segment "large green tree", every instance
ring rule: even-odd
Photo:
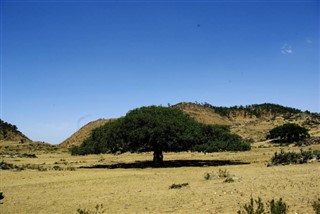
[[[307,129],[298,125],[298,124],[291,123],[287,123],[281,126],[278,126],[269,131],[269,135],[266,137],[269,139],[276,139],[283,143],[291,143],[300,141],[310,137],[310,136]]]
[[[234,145],[247,145],[245,149],[241,146],[232,148],[231,150],[244,150],[250,149],[250,146],[244,142],[240,136],[230,133],[230,129],[225,126],[204,125],[199,123],[179,109],[168,107],[151,106],[136,109],[128,112],[126,116],[112,122],[106,123],[105,125],[94,130],[89,138],[84,141],[81,146],[71,149],[72,154],[91,154],[125,152],[142,152],[153,151],[153,160],[155,165],[162,165],[163,161],[163,151],[172,151],[177,152],[191,150],[204,151],[214,142],[220,141],[220,146],[224,141],[228,145],[232,140]],[[230,147],[224,145],[220,150],[229,150]]]

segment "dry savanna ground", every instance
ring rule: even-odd
[[[93,210],[96,205],[102,204],[106,213],[236,213],[245,203],[249,202],[251,196],[254,198],[261,197],[264,202],[281,197],[289,206],[289,213],[314,213],[311,204],[315,200],[320,197],[320,163],[316,162],[300,165],[291,165],[267,167],[267,163],[276,151],[280,151],[280,147],[275,147],[265,143],[255,143],[252,151],[234,153],[230,152],[206,154],[185,152],[181,153],[165,153],[164,158],[173,166],[165,168],[138,167],[142,164],[129,168],[123,168],[110,169],[105,166],[116,164],[132,163],[136,161],[147,161],[152,159],[152,153],[134,154],[108,155],[71,156],[67,153],[56,151],[49,153],[37,154],[38,158],[27,158],[3,156],[2,161],[20,166],[29,164],[28,169],[24,170],[0,170],[1,176],[1,187],[0,191],[4,192],[5,198],[0,206],[0,214],[21,213],[77,213],[77,208]],[[226,183],[224,178],[205,179],[205,173],[218,174],[219,169],[229,171],[235,182]],[[179,189],[170,189],[171,184],[181,184],[188,183],[188,185]],[[93,164],[102,168],[78,168],[82,166],[93,166]],[[297,147],[286,147],[285,150],[298,151]],[[320,149],[320,145],[312,145],[311,149]],[[310,146],[303,149],[308,150]],[[38,168],[44,170],[39,172]]]

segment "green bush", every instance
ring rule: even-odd
[[[218,177],[221,178],[226,178],[230,177],[230,173],[226,170],[228,169],[221,170],[223,169],[219,169],[218,172]]]
[[[250,202],[244,205],[242,210],[240,210],[236,213],[241,214],[268,214],[266,213],[275,214],[287,214],[288,210],[288,207],[285,202],[284,203],[281,197],[278,201],[277,201],[273,199],[269,202],[267,204],[268,209],[267,213],[265,210],[265,206],[261,198],[259,197],[258,196],[258,200],[254,200],[251,196]],[[255,205],[256,203],[256,207]]]
[[[273,165],[277,165],[296,164],[301,164],[306,163],[310,160],[314,159],[315,157],[318,161],[320,158],[319,154],[320,152],[319,150],[311,151],[303,151],[301,148],[300,153],[292,152],[284,152],[282,149],[280,153],[275,152],[274,156],[271,159],[271,164]]]
[[[101,214],[105,213],[105,209],[103,208],[103,204],[98,204],[96,205],[94,210],[80,209],[81,208],[77,209],[77,213],[80,214]]]
[[[0,163],[0,169],[3,170],[8,170],[12,169],[17,170],[21,170],[25,169],[16,165],[12,164],[2,161]]]
[[[205,173],[204,175],[204,179],[207,180],[209,180],[211,177],[210,173]]]
[[[244,205],[243,208],[245,210],[241,211],[239,209],[238,214],[263,214],[265,213],[264,206],[260,197],[258,197],[258,200],[254,200],[251,196],[250,202],[249,203]],[[255,202],[257,206],[257,208],[256,209],[254,203]]]
[[[182,189],[180,188],[185,187],[189,185],[189,183],[183,183],[181,184],[174,184],[170,185],[169,189]]]
[[[235,181],[232,177],[228,177],[223,181],[226,183],[231,183]]]
[[[316,214],[320,214],[320,198],[317,199],[319,200],[314,201],[312,205],[313,208]]]
[[[279,201],[275,201],[273,198],[269,203],[270,211],[271,214],[286,214],[288,211],[288,207],[285,202],[282,201],[282,199],[281,197]]]

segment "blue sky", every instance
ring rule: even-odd
[[[8,122],[17,125],[19,129],[33,140],[44,141],[55,144],[61,142],[86,123],[99,118],[113,118],[123,116],[131,109],[148,105],[164,105],[187,101],[207,102],[219,106],[227,106],[253,104],[268,102],[320,113],[319,82],[319,32],[320,6],[319,1],[105,1],[13,1],[5,1],[1,3],[1,118]]]

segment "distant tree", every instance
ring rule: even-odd
[[[298,125],[298,124],[291,123],[287,123],[281,126],[278,126],[269,131],[269,135],[266,137],[269,139],[278,139],[280,142],[285,143],[291,143],[300,141],[310,137],[310,136],[307,129]]]
[[[292,114],[301,113],[301,110],[293,108],[283,106],[276,104],[267,103],[250,105],[242,106],[243,105],[238,106],[224,107],[219,107],[211,105],[207,103],[205,103],[201,106],[208,107],[214,109],[214,111],[222,116],[226,116],[229,117],[234,111],[241,110],[245,112],[245,114],[251,116],[249,117],[255,116],[259,118],[260,117],[267,113],[275,115],[288,115]],[[195,103],[198,104],[200,103]]]
[[[166,107],[152,106],[135,109],[128,112],[126,116],[115,121],[107,123],[105,125],[94,130],[89,138],[84,141],[80,147],[71,148],[71,154],[90,154],[126,152],[142,152],[153,151],[153,163],[158,166],[163,164],[163,151],[171,151],[175,152],[191,150],[196,145],[201,145],[204,151],[211,142],[219,142],[216,147],[222,146],[220,150],[227,150],[230,148],[223,144],[228,144],[232,141],[234,145],[239,144],[246,144],[239,135],[231,134],[228,127],[224,126],[210,126],[199,123],[179,109]],[[234,146],[232,151],[241,147]],[[211,151],[220,151],[219,148]]]

